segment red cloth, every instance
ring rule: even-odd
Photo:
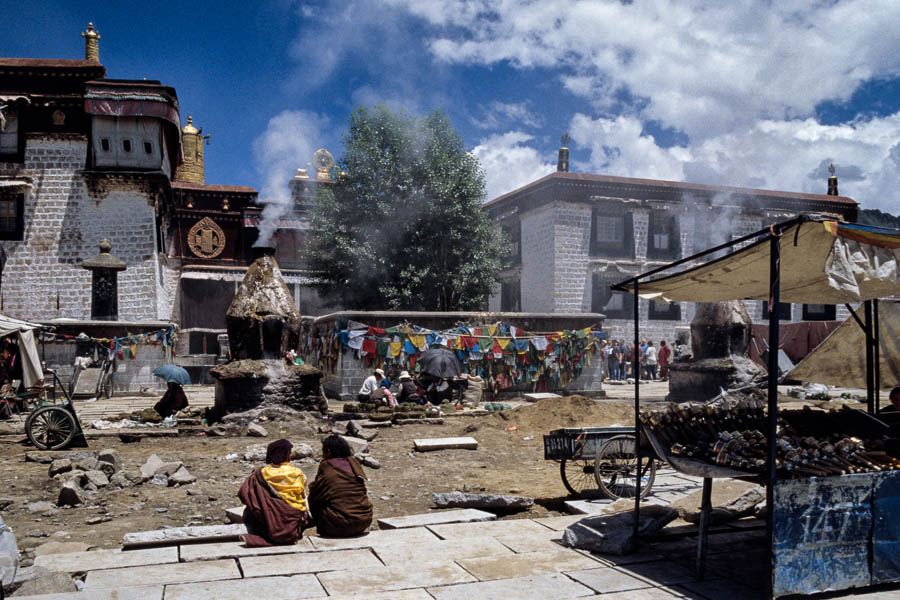
[[[818,345],[835,329],[840,325],[842,321],[806,321],[797,323],[789,323],[781,322],[779,329],[779,348],[783,350],[795,365]],[[768,347],[768,324],[753,324],[751,332],[751,340],[748,350],[748,358],[767,369],[767,364],[761,357]]]
[[[350,472],[334,465],[330,460],[321,460],[315,480],[310,485],[309,503],[318,533],[326,537],[349,537],[361,534],[367,530],[373,519],[373,508],[367,494],[364,472],[358,460],[352,456],[344,459],[350,466]]]
[[[364,338],[361,349],[369,354],[373,354],[376,352],[377,344],[375,339]]]
[[[307,522],[307,514],[289,505],[264,479],[260,469],[255,469],[239,488],[238,497],[245,506],[243,518],[249,532],[244,537],[246,547],[262,547],[274,545],[290,545],[298,541],[302,536],[302,528]]]

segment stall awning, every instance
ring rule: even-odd
[[[860,350],[865,348],[865,333],[853,318],[848,318],[798,364],[786,377],[803,382],[813,382],[842,387],[866,389],[866,353]],[[880,344],[879,349],[880,380],[883,390],[892,388],[900,383],[900,301],[880,301],[879,306],[879,322],[878,335]]]
[[[813,304],[841,304],[886,297],[900,294],[900,231],[803,217],[792,225],[782,228],[780,301]],[[717,259],[672,275],[640,281],[639,292],[640,297],[654,300],[712,302],[740,299],[768,300],[770,296],[769,283],[769,240],[772,234],[763,232],[745,247]],[[632,279],[614,288],[632,292],[635,286]]]
[[[12,335],[17,335],[20,352],[19,357],[22,366],[23,380],[26,387],[31,387],[38,381],[43,379],[43,373],[34,336],[34,329],[40,328],[40,325],[0,315],[0,338]]]

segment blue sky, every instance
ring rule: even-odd
[[[486,171],[488,199],[554,171],[560,135],[571,133],[572,171],[806,192],[825,193],[828,163],[836,164],[841,192],[866,206],[900,214],[900,3],[893,0],[723,3],[680,0],[563,1],[463,0],[346,0],[342,2],[294,2],[286,0],[142,3],[40,0],[3,3],[5,30],[0,55],[22,57],[83,58],[81,32],[91,20],[101,34],[100,57],[110,77],[158,79],[177,88],[183,123],[189,113],[212,139],[206,155],[207,183],[251,185],[272,199],[287,193],[286,181],[322,146],[341,156],[341,135],[353,106],[380,103],[422,114],[436,108],[444,109]]]

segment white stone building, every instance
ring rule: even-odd
[[[828,213],[849,221],[856,221],[857,203],[850,198],[837,195],[837,178],[829,180],[829,194],[807,194],[715,186],[568,172],[568,149],[561,148],[558,171],[486,203],[488,212],[509,234],[513,242],[513,266],[501,273],[501,284],[488,303],[490,311],[567,312],[590,312],[606,314],[604,328],[612,337],[633,339],[633,300],[630,294],[610,291],[610,285],[662,265],[743,236],[800,213]],[[678,328],[687,327],[693,317],[693,306],[639,300],[642,336],[652,340],[673,339]],[[782,318],[793,320],[826,320],[846,317],[845,308],[819,305],[782,306]],[[769,315],[762,302],[746,302],[754,322]]]

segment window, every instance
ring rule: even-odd
[[[7,187],[8,191],[0,191],[0,239],[5,240],[22,240],[24,229],[24,194],[15,192]]]
[[[634,258],[633,228],[633,221],[631,213],[620,212],[604,207],[597,207],[593,212],[591,242],[591,253],[600,256],[622,258]]]
[[[791,321],[792,317],[791,313],[792,307],[791,303],[779,303],[779,320]],[[767,320],[769,317],[769,313],[768,302],[764,301],[762,303],[762,318]]]
[[[132,144],[130,139],[123,139],[122,142],[123,151],[129,154],[132,150]]]
[[[101,138],[100,142],[102,151],[106,152],[110,152],[111,146],[109,138]]]
[[[650,301],[648,315],[649,320],[681,320],[681,314],[680,305],[676,303],[668,303],[661,301]]]
[[[153,147],[152,143],[148,141],[144,141],[143,144],[144,149],[145,153],[149,155],[153,154]]]
[[[802,310],[802,319],[810,321],[836,320],[836,306],[832,305],[814,304],[804,304]]]
[[[514,280],[501,282],[501,312],[517,312],[521,311],[521,286],[519,278]]]
[[[3,118],[0,122],[0,155],[15,155],[20,153],[20,146],[19,123],[18,114],[14,111],[7,108],[0,112]]]
[[[623,318],[621,319],[633,318],[633,297],[631,293],[617,291],[613,291],[610,286],[615,283],[613,280],[605,278],[599,275],[594,275],[592,285],[592,312],[604,314],[607,318]]]
[[[509,257],[512,264],[521,264],[521,223],[517,221],[509,225],[503,225],[502,228],[510,240],[510,250]]]
[[[680,237],[677,216],[663,210],[655,210],[650,212],[649,225],[649,235],[647,253],[648,258],[655,258],[674,259],[680,257]]]

